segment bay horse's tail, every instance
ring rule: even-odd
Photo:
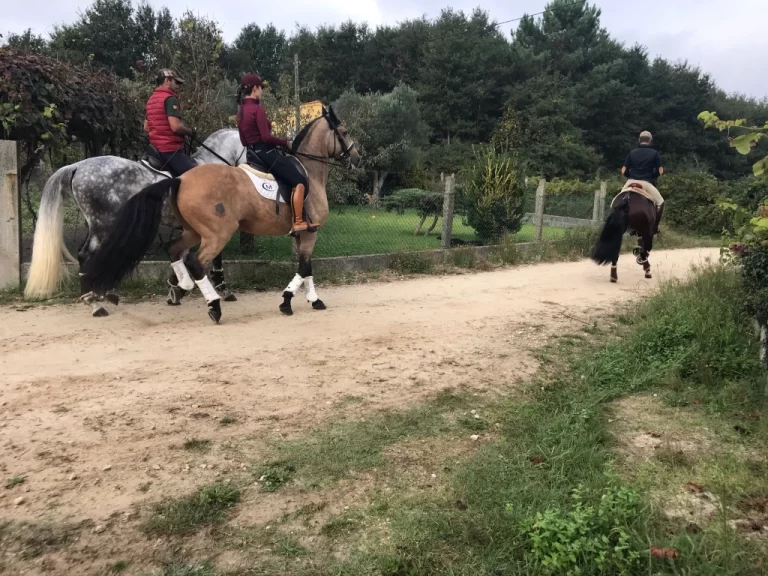
[[[608,216],[590,258],[599,265],[603,265],[617,261],[620,253],[623,236],[628,227],[629,213],[629,198],[627,194],[616,202],[611,212]]]
[[[77,169],[74,165],[60,168],[48,180],[43,189],[37,222],[34,233],[32,257],[24,292],[25,298],[48,298],[60,287],[69,274],[68,268],[62,260],[62,256],[71,262],[78,263],[68,250],[65,244],[63,235],[64,221],[64,191],[70,189]]]
[[[102,293],[113,290],[126,275],[133,271],[154,242],[161,222],[163,203],[168,196],[177,192],[181,181],[178,177],[170,180],[165,180],[149,185],[133,196],[121,207],[109,234],[86,262],[82,271],[88,278],[89,283],[95,291]]]

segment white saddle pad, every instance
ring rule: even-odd
[[[247,164],[242,164],[237,167],[241,169],[249,176],[255,188],[262,197],[274,201],[278,196],[278,183],[272,175],[255,170]],[[286,203],[281,196],[279,201],[284,204]]]

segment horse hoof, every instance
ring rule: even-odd
[[[617,283],[618,279],[616,278],[610,278],[610,282],[613,283]]]
[[[286,304],[282,304],[279,306],[280,312],[287,316],[289,316],[293,315],[292,307],[291,307],[290,303]]]
[[[223,300],[227,302],[236,302],[237,298],[232,292],[228,292],[224,297]]]
[[[326,310],[327,308],[325,304],[320,300],[319,299],[314,302],[312,302],[312,308],[315,310]]]
[[[93,311],[92,314],[93,317],[105,317],[109,315],[109,312],[103,307],[99,307],[99,308]]]
[[[119,295],[110,293],[105,296],[107,301],[111,303],[116,306],[119,305],[119,299],[120,301]]]
[[[181,301],[174,301],[170,298],[168,298],[167,301],[167,305],[172,306],[179,306],[181,305]]]
[[[652,279],[652,277],[651,273],[646,273],[645,276],[646,279]]]
[[[219,300],[215,300],[209,304],[208,310],[208,314],[211,319],[217,324],[219,324],[222,314]]]

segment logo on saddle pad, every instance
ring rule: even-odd
[[[237,167],[242,169],[248,176],[251,180],[258,193],[263,197],[270,200],[275,200],[278,194],[279,184],[272,175],[259,171],[246,164],[242,164]],[[286,203],[281,194],[280,203]]]

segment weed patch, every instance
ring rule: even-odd
[[[237,488],[222,484],[213,484],[199,489],[195,494],[176,500],[157,505],[144,527],[146,533],[162,535],[182,535],[192,533],[205,526],[217,524],[225,519],[228,511],[239,501],[240,494]]]

